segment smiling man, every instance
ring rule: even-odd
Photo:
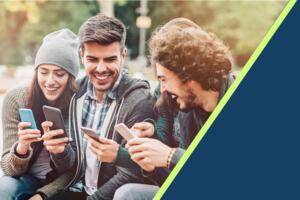
[[[146,174],[158,185],[127,184],[118,189],[115,195],[114,200],[152,199],[161,185],[180,159],[198,132],[215,108],[233,81],[233,77],[230,74],[232,64],[230,50],[214,35],[206,32],[190,20],[182,18],[172,20],[154,32],[149,43],[152,64],[155,68],[156,74],[160,82],[160,90],[165,100],[172,103],[164,104],[173,107],[165,107],[165,109],[173,109],[177,107],[178,111],[176,115],[176,119],[179,127],[173,124],[172,131],[168,130],[166,135],[162,136],[157,123],[155,128],[151,123],[142,122],[134,125],[135,131],[145,132],[149,136],[155,135],[160,139],[148,138],[135,138],[128,141],[127,146],[132,159],[147,172],[151,172],[151,174]]]
[[[82,62],[85,67],[86,77],[78,81],[79,90],[73,98],[70,107],[70,131],[74,141],[64,149],[66,150],[60,155],[56,156],[56,160],[60,160],[67,167],[76,164],[76,172],[69,184],[77,183],[78,192],[64,191],[51,199],[96,199],[100,200],[112,199],[114,193],[117,188],[126,183],[140,181],[140,171],[138,167],[130,169],[122,167],[124,162],[131,161],[128,152],[121,144],[125,144],[121,136],[114,130],[114,126],[119,123],[123,123],[130,127],[135,123],[146,119],[152,116],[153,105],[148,82],[136,79],[130,78],[123,68],[126,56],[125,39],[126,41],[126,29],[123,23],[115,18],[110,17],[100,14],[91,18],[84,22],[79,31],[80,49],[80,54]],[[81,130],[80,127],[86,127],[94,130],[99,137],[99,141],[85,135]],[[78,160],[75,164],[73,160]]]

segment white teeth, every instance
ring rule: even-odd
[[[56,91],[58,89],[56,88],[52,88],[46,87],[47,90],[53,92],[51,91]]]
[[[171,95],[172,100],[173,99],[177,98],[177,96],[175,95]]]
[[[96,74],[96,78],[100,80],[104,80],[110,76],[107,74],[104,75],[99,75],[101,76],[97,75]]]

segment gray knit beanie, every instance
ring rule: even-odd
[[[51,33],[46,36],[43,40],[43,42],[38,51],[35,60],[35,69],[42,64],[51,64],[56,65],[62,68],[68,72],[76,78],[78,74],[80,66],[79,53],[79,41],[77,36],[73,32],[68,29],[63,29]]]

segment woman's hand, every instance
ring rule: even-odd
[[[38,142],[42,140],[40,130],[36,129],[27,129],[32,125],[28,122],[20,122],[18,125],[18,143],[17,148],[16,150],[18,154],[22,155],[26,155],[31,143],[36,142]]]
[[[51,130],[50,132],[50,127],[54,126],[53,125],[53,123],[48,121],[46,121],[42,123],[42,127],[44,132],[44,134],[42,137],[42,138],[44,141],[44,143],[43,143],[45,147],[50,153],[54,154],[58,154],[64,152],[64,151],[69,139],[67,137],[55,138],[55,136],[59,136],[65,133],[64,132],[62,129],[55,130]]]

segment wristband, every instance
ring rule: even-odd
[[[167,168],[170,168],[171,161],[174,153],[175,153],[176,148],[172,148],[170,152],[169,153],[167,161]]]

